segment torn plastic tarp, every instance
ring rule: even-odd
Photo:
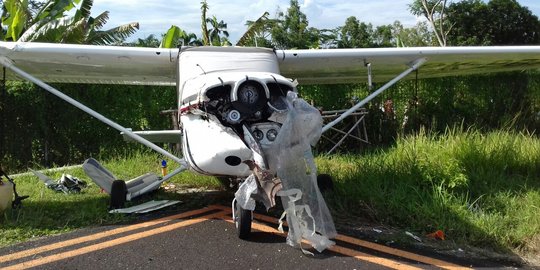
[[[287,243],[293,246],[300,247],[302,239],[307,240],[317,251],[321,252],[335,243],[329,240],[337,235],[331,214],[317,185],[317,170],[311,148],[320,138],[322,131],[322,118],[319,111],[302,99],[298,98],[295,92],[289,92],[286,99],[288,110],[287,117],[280,130],[276,139],[265,154],[271,169],[276,171],[277,175],[281,180],[283,189],[277,194],[281,196],[289,228]]]
[[[235,194],[235,198],[238,204],[244,209],[253,211],[255,209],[256,203],[252,196],[252,195],[257,194],[257,190],[258,188],[255,177],[252,173],[249,177],[248,176],[239,187]]]

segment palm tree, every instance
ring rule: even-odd
[[[209,30],[209,35],[212,45],[217,46],[221,46],[222,44],[222,40],[221,35],[223,34],[224,37],[227,38],[229,37],[229,34],[227,30],[227,23],[226,23],[222,20],[218,22],[216,16],[212,16],[212,18],[207,18],[205,22],[210,23],[210,24],[212,28],[213,29]],[[228,41],[228,38],[224,40]]]
[[[201,3],[201,12],[202,10],[201,19],[202,41],[204,46],[209,46],[210,44],[208,31],[207,24],[207,19],[206,15],[209,8],[208,4],[207,4],[206,0],[203,0]]]
[[[145,38],[141,39],[142,38],[138,38],[137,41],[132,44],[133,46],[140,47],[151,47],[156,48],[160,46],[160,42],[159,39],[156,38],[154,34],[151,34]]]

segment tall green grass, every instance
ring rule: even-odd
[[[319,172],[332,174],[335,178],[336,192],[329,197],[330,204],[337,215],[363,215],[377,221],[422,233],[430,233],[437,229],[443,230],[451,241],[500,250],[523,249],[533,252],[540,252],[537,239],[540,235],[540,140],[533,135],[513,132],[499,131],[484,134],[474,130],[463,131],[452,129],[441,135],[421,133],[417,135],[398,139],[394,147],[361,156],[328,156],[317,158]]]

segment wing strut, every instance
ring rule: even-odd
[[[172,154],[158,146],[136,134],[135,134],[130,130],[109,119],[63,93],[42,81],[29,74],[15,66],[11,60],[4,56],[0,56],[0,64],[26,79],[36,84],[45,90],[60,98],[96,118],[102,122],[122,132],[127,136],[140,143],[173,160],[180,164],[180,169],[185,170],[187,166],[186,162],[182,159]]]
[[[325,125],[322,129],[323,133],[327,131],[342,120],[350,115],[377,96],[390,87],[406,76],[413,71],[416,70],[428,60],[425,58],[420,58],[412,62],[412,66],[406,70],[384,85],[380,88],[358,103],[346,111],[342,115],[331,122]]]

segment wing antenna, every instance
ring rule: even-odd
[[[202,70],[205,75],[207,75],[206,71],[203,69],[201,65],[197,64],[196,66],[197,66]]]

